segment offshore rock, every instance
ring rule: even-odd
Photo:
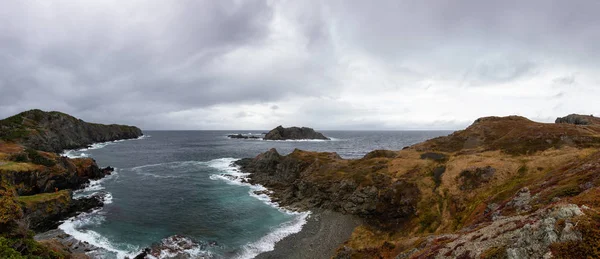
[[[314,129],[306,127],[294,127],[286,128],[279,126],[267,133],[264,138],[266,140],[292,140],[311,139],[330,140],[322,134],[318,132],[314,131]]]

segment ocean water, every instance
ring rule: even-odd
[[[99,193],[105,196],[105,206],[90,213],[85,213],[64,222],[60,228],[80,240],[85,241],[104,249],[90,253],[95,258],[116,258],[133,257],[150,244],[162,242],[170,247],[178,244],[168,238],[178,234],[194,244],[185,248],[185,252],[196,258],[252,258],[262,252],[272,250],[275,243],[290,234],[300,231],[309,213],[295,213],[279,208],[265,196],[254,195],[253,191],[260,190],[262,186],[252,186],[231,180],[221,174],[242,175],[230,164],[237,159],[255,156],[274,147],[283,155],[297,149],[336,152],[344,158],[358,158],[375,149],[399,150],[406,146],[435,137],[449,134],[449,131],[322,131],[331,141],[273,141],[228,139],[227,134],[260,134],[260,131],[145,131],[145,136],[139,139],[94,144],[91,148],[64,152],[69,157],[93,157],[100,166],[111,166],[117,168],[112,175],[92,183],[83,190],[75,193],[75,197]],[[169,257],[168,252],[161,257]]]

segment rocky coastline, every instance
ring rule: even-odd
[[[234,163],[244,172],[249,173],[248,183],[264,185],[269,191],[264,192],[283,207],[300,211],[323,211],[356,218],[361,222],[348,234],[344,234],[344,243],[332,248],[331,258],[565,258],[598,256],[600,219],[599,208],[600,176],[600,123],[587,117],[584,124],[580,118],[559,120],[554,124],[538,123],[519,116],[480,118],[466,129],[405,148],[398,151],[376,150],[359,159],[343,159],[334,153],[295,150],[285,156],[272,149],[253,158],[240,159]],[[308,222],[306,229],[279,242],[275,250],[257,258],[276,258],[283,255],[306,254],[328,248],[324,243],[314,242],[314,238],[333,231],[315,231],[314,223]]]
[[[111,167],[100,168],[92,158],[68,158],[58,154],[67,149],[85,147],[94,143],[108,141],[137,138],[143,134],[137,127],[119,125],[105,125],[89,123],[59,112],[44,112],[40,110],[30,110],[0,121],[0,211],[3,215],[0,219],[0,255],[12,258],[20,258],[24,256],[46,258],[90,258],[85,254],[97,248],[78,241],[56,229],[63,220],[103,206],[104,197],[100,194],[74,199],[72,191],[86,187],[92,180],[97,180],[109,175],[115,170]],[[35,233],[44,233],[33,238]]]

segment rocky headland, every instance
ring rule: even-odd
[[[265,192],[281,205],[294,210],[322,210],[340,213],[358,218],[362,222],[333,253],[333,258],[595,258],[600,256],[600,134],[600,123],[592,117],[571,115],[554,123],[539,123],[517,116],[480,118],[467,128],[444,137],[435,138],[398,151],[380,150],[374,151],[359,159],[342,159],[336,153],[297,151],[282,156],[274,148],[253,158],[239,160],[235,163],[245,172],[249,173],[249,182],[267,187],[271,192]],[[285,247],[290,254],[295,249],[305,254],[312,250],[319,251],[320,243],[310,241],[310,245]],[[282,244],[294,242],[289,240],[311,240],[295,235],[283,240]]]
[[[59,112],[47,112],[35,109],[23,112],[0,121],[0,139],[9,142],[15,142],[20,143],[24,146],[37,150],[49,152],[59,153],[64,150],[69,149],[85,148],[94,143],[137,138],[143,135],[142,131],[138,128],[133,126],[111,124],[107,125],[93,123],[89,123],[66,114]]]
[[[45,112],[38,110],[30,110],[0,121],[0,258],[87,258],[86,252],[93,248],[84,244],[71,247],[62,241],[70,239],[63,232],[61,240],[55,236],[37,240],[32,239],[35,234],[56,228],[60,221],[84,212],[103,206],[103,197],[99,195],[77,199],[73,198],[72,191],[84,187],[92,180],[99,179],[111,174],[114,169],[110,167],[100,168],[92,158],[68,158],[57,154],[67,149],[85,147],[96,142],[135,138],[142,136],[142,131],[135,127],[120,125],[105,125],[88,123],[59,112]]]
[[[266,133],[263,139],[268,140],[300,140],[307,139],[326,140],[330,140],[327,137],[311,128],[305,127],[292,127],[286,128],[279,126]]]

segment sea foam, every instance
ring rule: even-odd
[[[210,176],[210,180],[223,180],[229,184],[250,187],[249,195],[260,200],[266,204],[275,208],[282,212],[290,215],[294,215],[293,219],[280,225],[272,231],[258,240],[247,244],[242,247],[241,252],[234,258],[243,259],[253,258],[258,254],[274,250],[275,244],[288,236],[300,232],[304,224],[306,224],[306,219],[310,214],[310,212],[296,212],[280,207],[277,202],[273,202],[269,196],[264,193],[266,191],[270,192],[264,186],[257,184],[252,184],[248,183],[248,173],[243,173],[238,166],[232,163],[239,159],[231,158],[222,158],[209,161],[207,165],[224,173],[221,174],[214,174]]]

